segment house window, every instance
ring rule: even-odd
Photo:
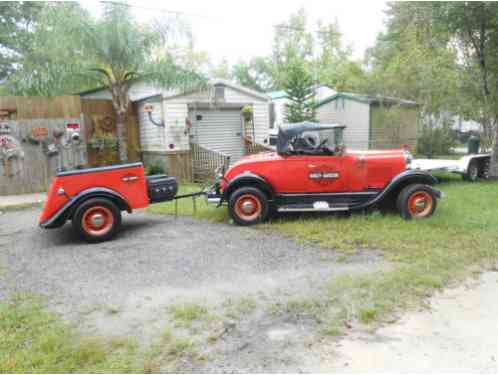
[[[215,85],[215,90],[214,97],[215,101],[224,101],[225,99],[225,87],[220,85],[216,86]]]

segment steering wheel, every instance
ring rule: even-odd
[[[308,134],[300,138],[305,146],[306,147],[310,149],[316,149],[318,146],[319,140],[317,136],[316,135]]]
[[[328,141],[328,139],[324,139],[319,145],[314,148],[317,150],[318,150],[322,148]]]

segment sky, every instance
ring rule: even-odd
[[[232,64],[240,60],[246,61],[255,56],[268,55],[271,51],[275,26],[284,22],[302,6],[306,9],[309,19],[310,30],[316,29],[316,23],[319,19],[326,23],[338,21],[344,42],[353,47],[353,56],[357,59],[361,59],[365,50],[374,44],[377,34],[384,29],[386,1],[374,0],[367,1],[297,0],[278,1],[274,0],[175,0],[165,1],[129,0],[132,10],[139,20],[146,21],[167,11],[177,12],[190,23],[194,37],[196,49],[207,51],[214,62],[219,62],[224,58]],[[95,0],[79,1],[88,9],[98,14],[101,5]]]

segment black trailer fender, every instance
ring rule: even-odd
[[[429,185],[437,198],[442,198],[442,192],[432,187],[432,185],[437,184],[438,180],[433,176],[426,172],[418,170],[406,170],[393,178],[385,188],[377,195],[373,199],[352,208],[353,209],[363,209],[376,204],[380,203],[385,199],[391,196],[391,195],[399,193],[405,186],[412,184],[420,184]]]
[[[248,186],[255,187],[259,189],[268,195],[268,200],[272,201],[274,194],[274,190],[271,185],[267,180],[262,177],[252,173],[244,173],[239,175],[229,182],[228,186],[224,190],[219,204],[221,205],[224,201],[228,201],[231,194],[233,192],[238,188],[244,186]]]
[[[62,226],[72,215],[75,209],[83,202],[91,198],[107,198],[114,202],[120,210],[125,210],[131,213],[131,208],[122,195],[110,189],[101,187],[97,187],[84,190],[69,199],[69,201],[56,213],[49,219],[39,224],[43,228],[56,228]]]

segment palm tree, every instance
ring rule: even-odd
[[[191,70],[180,67],[175,62],[173,57],[162,49],[161,45],[164,36],[150,27],[139,24],[132,17],[127,6],[120,4],[110,4],[105,6],[103,16],[98,19],[91,19],[81,25],[84,27],[72,31],[75,35],[83,55],[89,59],[89,64],[85,73],[109,90],[116,115],[117,134],[119,142],[119,153],[121,161],[127,161],[125,126],[125,118],[130,103],[129,96],[130,85],[135,81],[148,82],[164,89],[177,89],[184,91],[203,84],[204,80],[200,75]]]

